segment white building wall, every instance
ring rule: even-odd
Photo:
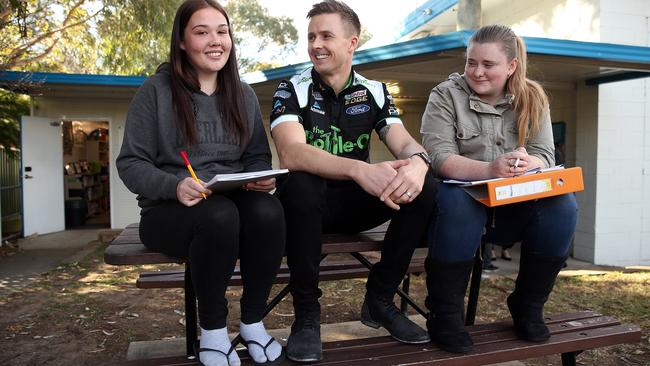
[[[598,132],[596,162],[598,168],[596,176],[598,187],[596,195],[597,208],[595,220],[594,264],[622,265],[636,264],[641,259],[641,234],[647,214],[644,209],[650,202],[644,202],[644,186],[647,182],[644,175],[646,108],[647,103],[645,79],[627,81],[600,85],[598,96]]]
[[[100,99],[64,98],[36,98],[36,107],[34,111],[34,116],[85,120],[100,120],[109,122],[109,171],[111,228],[123,228],[130,223],[139,222],[139,210],[134,194],[127,189],[119,178],[114,164],[121,145],[124,125],[130,99],[112,99],[104,98]]]
[[[648,232],[650,228],[650,194],[650,182],[647,178],[648,166],[647,145],[650,141],[647,132],[650,126],[648,114],[650,103],[648,78],[600,85],[598,93],[598,139],[596,156],[598,189],[596,195],[597,208],[596,212],[594,236],[594,264],[621,265],[650,264],[650,236]],[[644,46],[650,46],[648,19],[650,15],[650,2],[642,0],[600,0],[600,42]]]

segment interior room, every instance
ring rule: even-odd
[[[109,127],[108,122],[100,121],[64,121],[62,127],[63,145],[65,215],[66,228],[110,227],[109,170]]]

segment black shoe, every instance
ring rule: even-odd
[[[367,295],[362,306],[361,317],[361,322],[368,326],[376,329],[382,326],[388,331],[393,338],[403,343],[412,344],[420,344],[430,342],[429,334],[423,329],[413,322],[398,309],[392,301],[384,299],[375,299]]]
[[[291,360],[297,362],[316,362],[322,360],[322,346],[320,334],[320,318],[319,314],[307,314],[300,316],[297,314],[294,322],[291,328],[291,333],[287,341],[286,352],[286,356]]]
[[[499,269],[499,267],[492,264],[487,264],[489,265],[483,265],[482,269],[485,271],[494,271]]]

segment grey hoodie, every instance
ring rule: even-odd
[[[192,97],[196,106],[196,123],[198,143],[189,148],[184,144],[182,133],[178,130],[174,111],[172,106],[171,85],[171,78],[168,67],[163,67],[156,74],[148,78],[139,89],[129,107],[121,150],[117,158],[116,165],[120,177],[129,190],[137,194],[138,204],[143,209],[141,213],[164,200],[176,200],[176,188],[179,182],[190,175],[180,155],[180,150],[186,150],[191,164],[199,179],[208,182],[216,173],[233,173],[247,171],[257,171],[271,168],[271,155],[261,116],[257,98],[251,87],[242,82],[248,123],[249,137],[246,146],[240,146],[238,140],[230,137],[225,131],[216,105],[221,102],[218,91],[209,96],[199,91],[193,93]]]

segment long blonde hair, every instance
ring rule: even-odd
[[[527,59],[526,48],[522,39],[513,32],[511,28],[503,25],[489,25],[481,28],[470,38],[469,43],[501,43],[509,62],[515,58],[519,61],[515,71],[508,79],[506,83],[506,91],[514,96],[513,108],[517,116],[516,123],[518,130],[518,146],[524,146],[528,138],[536,135],[539,131],[545,112],[549,105],[548,97],[540,84],[526,77]]]

